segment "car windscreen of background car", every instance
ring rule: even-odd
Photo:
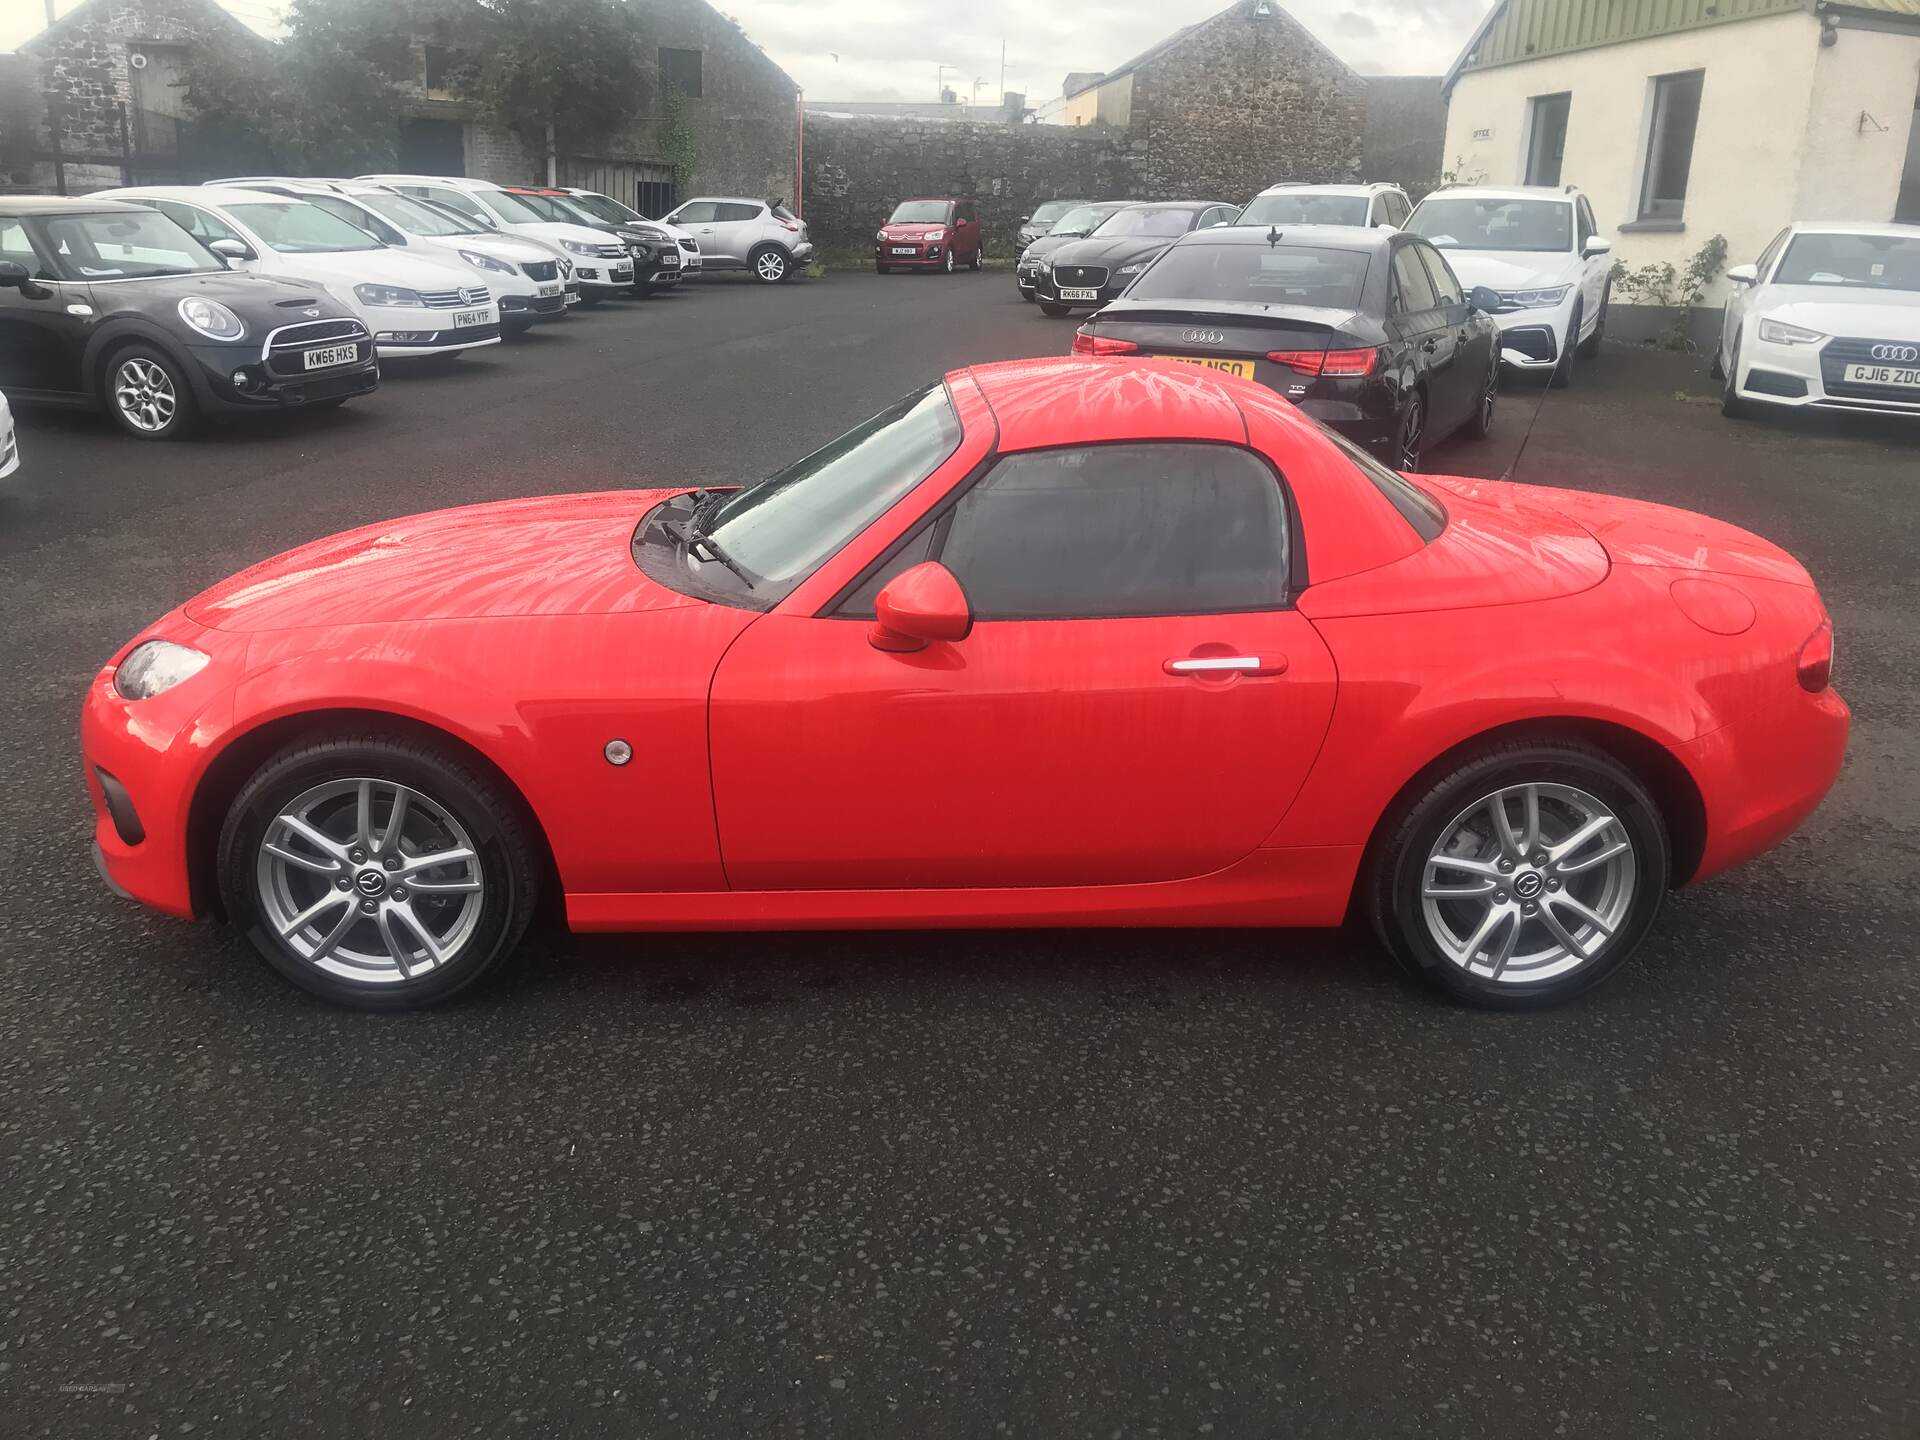
[[[1173,237],[1186,233],[1192,223],[1192,212],[1181,210],[1150,210],[1128,209],[1114,212],[1091,233],[1103,239],[1131,235]]]
[[[61,269],[73,280],[130,278],[223,271],[224,263],[169,217],[157,212],[55,216],[41,221],[41,238]]]
[[[549,218],[525,203],[522,198],[502,191],[468,192],[499,220],[507,224],[536,223],[545,221]]]
[[[354,201],[383,216],[408,233],[424,237],[444,237],[467,234],[482,234],[487,232],[470,222],[463,223],[451,213],[397,194],[357,194],[351,197]]]
[[[912,201],[898,204],[890,217],[888,223],[946,223],[948,210],[946,203],[937,201]]]
[[[1256,196],[1237,219],[1236,224],[1272,224],[1299,223],[1361,226],[1365,224],[1370,201],[1364,196],[1342,196],[1307,194],[1278,194]]]
[[[1920,291],[1920,238],[1892,235],[1854,234],[1800,234],[1791,241],[1772,283],[1913,291]]]
[[[962,431],[943,383],[909,396],[816,451],[720,504],[704,527],[755,580],[756,594],[778,600],[937,468],[958,446]]]
[[[1172,247],[1137,280],[1127,294],[1128,300],[1222,301],[1357,310],[1370,260],[1365,252],[1331,249],[1189,242]]]
[[[593,195],[569,197],[570,203],[576,208],[602,221],[615,224],[627,224],[647,218],[631,211],[609,197]]]
[[[1030,217],[1029,223],[1036,225],[1052,224],[1074,208],[1070,202],[1051,201],[1044,203],[1035,209]]]
[[[1088,205],[1074,207],[1057,220],[1049,233],[1055,235],[1084,235],[1100,222],[1103,217],[1112,213],[1103,207]]]
[[[1453,197],[1423,201],[1409,220],[1407,230],[1441,248],[1500,251],[1565,252],[1572,249],[1572,206],[1563,202],[1470,197]]]
[[[227,207],[231,215],[256,233],[270,248],[283,253],[330,253],[384,248],[379,240],[349,223],[314,205],[301,202],[235,204]]]

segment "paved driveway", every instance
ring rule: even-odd
[[[275,983],[231,935],[154,918],[108,898],[92,872],[74,742],[77,696],[116,643],[193,589],[271,551],[353,523],[468,500],[611,485],[755,477],[953,364],[1063,350],[1069,335],[987,276],[845,277],[769,290],[735,282],[591,314],[441,375],[394,378],[368,403],[172,447],[139,447],[83,417],[26,417],[21,489],[0,499],[0,1192],[0,1433],[55,1436],[543,1435],[1280,1436],[1905,1436],[1920,1433],[1920,1029],[1916,1028],[1917,443],[1901,428],[1725,423],[1684,361],[1614,349],[1569,392],[1506,394],[1493,441],[1439,452],[1456,469],[1673,500],[1760,529],[1811,564],[1838,620],[1840,682],[1858,716],[1851,762],[1831,803],[1782,851],[1671,903],[1644,955],[1590,1001],[1546,1016],[1485,1016],[1436,1004],[1355,936],[1157,931],[542,939],[478,997],[445,1013],[385,1019],[330,1011]]]

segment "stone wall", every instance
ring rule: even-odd
[[[809,114],[805,124],[803,213],[817,245],[864,248],[900,199],[915,196],[972,196],[978,200],[989,253],[1010,254],[1018,225],[1039,203],[1052,198],[1162,198],[1143,195],[1131,160],[1128,133],[1112,129],[883,118],[835,118]]]
[[[1440,183],[1448,108],[1437,76],[1368,77],[1368,106],[1363,148],[1362,177],[1369,182],[1384,181],[1400,184],[1416,202]]]

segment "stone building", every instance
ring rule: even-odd
[[[180,85],[182,71],[195,49],[215,41],[266,50],[266,43],[212,0],[89,0],[23,44],[0,72],[0,158],[14,187],[80,192],[137,182],[158,183],[194,178],[190,119]]]

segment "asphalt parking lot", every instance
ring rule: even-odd
[[[1072,324],[1044,320],[993,273],[946,278],[842,274],[772,289],[734,282],[592,312],[439,371],[393,374],[368,401],[162,447],[127,442],[96,417],[22,414],[23,472],[0,486],[0,672],[10,678],[0,748],[0,1433],[55,1436],[498,1435],[1913,1436],[1920,1431],[1920,979],[1916,979],[1920,591],[1913,582],[1920,428],[1722,420],[1694,361],[1612,346],[1570,392],[1508,390],[1490,442],[1440,448],[1435,467],[1622,493],[1710,511],[1786,544],[1820,579],[1839,632],[1838,686],[1856,709],[1850,764],[1825,808],[1782,850],[1671,902],[1643,954],[1587,1002],[1544,1015],[1470,1013],[1435,1002],[1357,935],[1170,931],[541,938],[470,1002],[416,1017],[331,1011],[276,982],[233,935],[165,920],[110,898],[92,870],[74,730],[82,687],[122,639],[203,584],[295,542],[385,516],[505,495],[757,477],[947,367],[1065,349]]]

